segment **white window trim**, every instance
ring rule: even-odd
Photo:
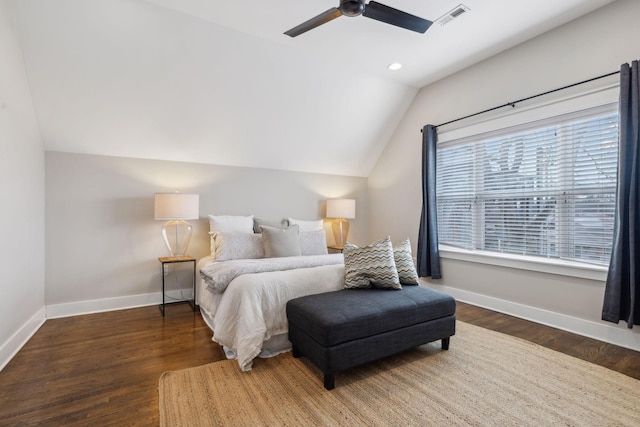
[[[446,245],[439,244],[440,258],[458,260],[504,267],[573,277],[605,282],[607,276],[608,268],[604,266],[594,265],[586,263],[582,263],[559,259],[544,258],[475,250],[473,251]]]

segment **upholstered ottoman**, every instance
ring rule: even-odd
[[[442,339],[442,349],[448,350],[449,338],[455,334],[455,299],[447,294],[421,286],[405,286],[400,290],[364,289],[349,289],[300,297],[290,300],[286,305],[289,327],[289,340],[293,343],[293,357],[306,356],[324,373],[324,387],[329,390],[334,388],[334,373],[434,341]]]

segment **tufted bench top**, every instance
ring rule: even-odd
[[[304,296],[288,301],[286,309],[289,323],[296,325],[322,346],[329,347],[354,340],[398,329],[455,314],[456,304],[453,296],[422,286],[403,286],[402,290],[364,289],[351,289]]]

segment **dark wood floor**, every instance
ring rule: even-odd
[[[211,341],[210,332],[199,315],[193,313],[187,304],[168,306],[166,318],[161,316],[156,306],[60,319],[48,320],[0,374],[0,426],[46,425],[51,426],[158,426],[158,379],[164,371],[191,367],[222,359],[224,355],[219,346]],[[526,339],[544,346],[610,368],[640,380],[640,353],[604,343],[462,303],[458,303],[457,315],[459,320]]]

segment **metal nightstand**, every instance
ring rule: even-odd
[[[170,304],[187,303],[191,306],[194,312],[197,310],[196,297],[196,259],[191,256],[180,256],[176,257],[158,257],[158,259],[161,264],[162,290],[162,303],[158,306],[163,316],[165,315],[165,306]],[[165,264],[180,263],[184,262],[193,262],[193,300],[184,300],[167,303],[165,301],[165,276],[164,272]]]

